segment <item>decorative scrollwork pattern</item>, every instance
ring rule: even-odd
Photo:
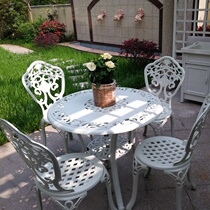
[[[162,102],[166,102],[170,99],[176,94],[177,86],[180,86],[184,78],[184,74],[185,74],[184,70],[174,59],[167,56],[164,57],[148,65],[145,69],[145,75],[147,86],[149,86],[149,81],[151,81],[151,85],[149,89],[152,93],[160,98],[161,98]],[[162,94],[164,95],[159,95]]]
[[[101,108],[95,106],[93,101],[92,90],[87,90],[74,93],[63,98],[54,104],[50,110],[48,116],[50,120],[65,126],[71,129],[72,132],[75,129],[82,129],[88,133],[87,129],[91,130],[96,129],[110,130],[107,134],[111,134],[113,132],[111,130],[117,128],[122,129],[119,133],[123,132],[123,128],[126,128],[126,126],[135,126],[134,129],[151,121],[156,115],[161,113],[162,107],[158,98],[147,92],[140,90],[128,88],[120,88],[118,87],[116,91],[117,99],[115,105],[109,107]]]
[[[51,104],[58,100],[63,96],[65,89],[65,79],[64,74],[62,69],[56,66],[54,66],[43,61],[34,61],[29,67],[24,75],[24,82],[26,87],[30,94],[33,98],[41,107],[43,112],[48,109]]]

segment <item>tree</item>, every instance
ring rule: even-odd
[[[30,0],[24,0],[24,1],[26,4],[28,8],[28,13],[30,22],[33,23],[33,16],[30,3]]]
[[[21,2],[18,0],[0,0],[0,39],[5,38],[12,37],[21,23],[25,22],[27,19],[27,11],[25,6],[23,2]]]

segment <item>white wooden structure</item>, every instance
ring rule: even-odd
[[[177,60],[181,60],[181,54],[182,56],[181,48],[185,47],[187,44],[187,38],[190,36],[196,37],[200,37],[202,42],[202,37],[210,37],[210,0],[175,0],[174,3],[174,18],[173,39],[173,52],[172,56]],[[206,28],[209,27],[208,31]]]

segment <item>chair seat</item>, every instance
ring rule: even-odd
[[[176,166],[174,166],[174,163],[178,162],[184,157],[185,153],[185,141],[180,140],[176,138],[165,136],[156,136],[143,140],[136,148],[134,157],[143,164],[149,166],[149,167],[163,170],[166,169],[170,170],[171,169],[176,169]],[[180,170],[180,165],[178,167]]]
[[[45,189],[40,182],[37,183],[39,187],[45,193],[55,199],[66,200],[66,197],[71,196],[72,199],[79,197],[90,189],[98,183],[99,183],[104,175],[104,167],[101,163],[95,156],[82,153],[76,153],[72,154],[67,154],[57,157],[61,172],[61,180],[59,183],[61,187],[68,191],[62,191],[62,193],[56,190],[55,188],[51,183],[50,188],[51,191]],[[49,173],[49,178],[54,175],[53,168],[52,170],[51,165],[49,165],[49,171],[46,173]]]
[[[154,122],[156,122],[164,120],[170,117],[172,113],[172,110],[167,103],[162,103],[163,111],[162,112]]]
[[[111,139],[111,135],[107,135],[105,136],[101,136],[94,139],[87,145],[87,153],[90,154],[94,155],[101,160],[105,161],[110,159],[110,153]],[[133,144],[128,142],[128,138],[125,136],[118,136],[116,150],[116,158],[119,158],[124,155],[128,153],[132,147]]]

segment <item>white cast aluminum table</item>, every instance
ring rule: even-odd
[[[117,165],[115,156],[116,142],[118,134],[133,131],[138,128],[147,125],[156,119],[162,111],[161,103],[158,98],[147,92],[140,90],[129,88],[124,88],[118,87],[116,90],[116,104],[113,106],[105,108],[101,108],[94,106],[92,90],[86,90],[74,93],[64,97],[51,106],[48,112],[48,118],[50,123],[55,127],[72,133],[90,135],[101,135],[112,134],[111,145],[111,172],[118,209],[124,209],[118,175]]]

